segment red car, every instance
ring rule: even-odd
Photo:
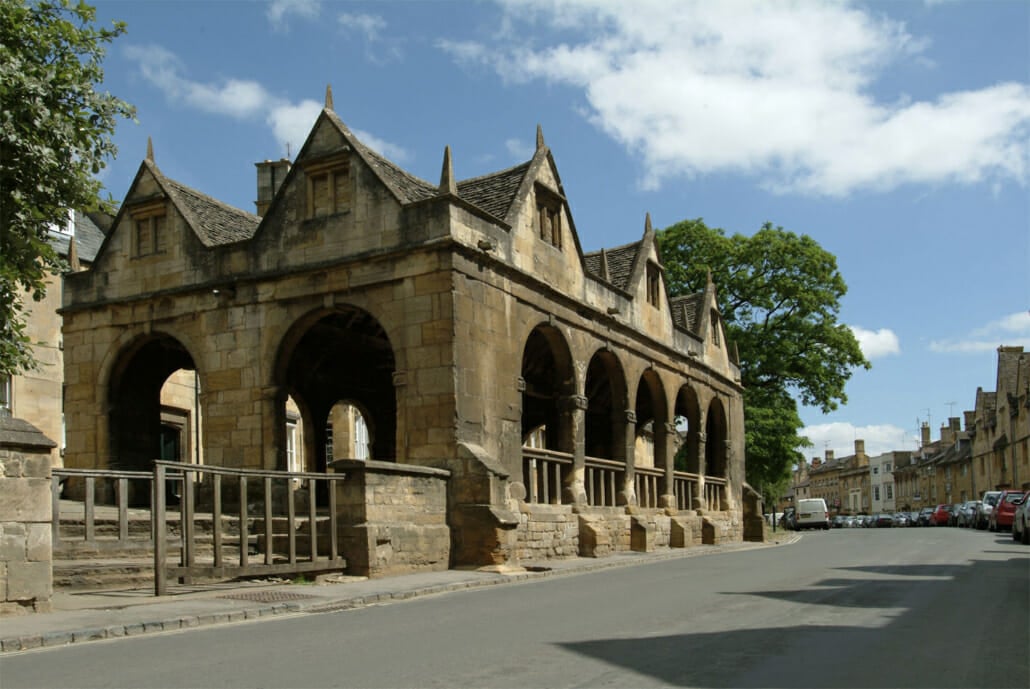
[[[947,526],[953,507],[951,504],[939,504],[930,516],[929,521],[929,525],[934,526]]]
[[[1011,529],[1015,513],[1017,508],[1023,501],[1030,491],[1025,492],[1021,490],[1004,490],[1000,495],[996,506],[989,518],[989,522],[988,526],[990,531],[1007,530]]]

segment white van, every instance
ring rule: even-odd
[[[814,498],[812,499],[800,499],[796,501],[795,522],[795,529],[800,530],[810,528],[821,528],[826,530],[830,530],[830,521],[826,501],[822,498]]]

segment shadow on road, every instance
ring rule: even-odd
[[[711,687],[768,687],[778,689],[886,687],[1027,687],[1030,676],[1030,628],[1026,617],[1030,599],[1030,556],[999,560],[978,560],[962,565],[849,566],[840,569],[902,578],[832,578],[805,589],[726,593],[733,596],[758,596],[802,604],[780,627],[636,638],[619,638],[563,643],[561,647],[608,663],[672,686]],[[847,609],[885,609],[875,624],[825,625],[812,622],[827,617],[825,606]],[[995,624],[1004,625],[1005,635],[987,635],[985,631]],[[990,589],[985,596],[962,595],[979,586]],[[838,612],[832,619],[848,619]]]

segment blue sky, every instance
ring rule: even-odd
[[[105,64],[105,88],[137,106],[137,123],[122,122],[116,136],[120,156],[102,174],[107,189],[117,201],[124,195],[152,136],[156,162],[165,174],[235,206],[254,211],[255,162],[296,154],[322,106],[327,83],[332,85],[336,112],[364,141],[421,178],[438,180],[444,147],[450,144],[460,180],[529,159],[538,122],[556,159],[584,251],[620,245],[640,238],[647,211],[659,228],[696,216],[731,233],[753,234],[765,221],[811,236],[836,256],[849,289],[839,318],[855,330],[874,368],[856,372],[847,387],[848,403],[830,415],[803,409],[813,456],[828,448],[847,455],[860,437],[871,454],[915,447],[917,423],[929,420],[935,431],[946,418],[973,407],[977,387],[994,390],[998,345],[1030,345],[1030,3],[1017,0],[851,2],[613,2],[602,0],[503,2],[335,2],[324,0],[129,2],[97,2],[99,20],[126,20],[129,32],[111,46]]]

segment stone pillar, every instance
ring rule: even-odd
[[[665,423],[664,428],[665,433],[664,452],[664,492],[660,497],[659,506],[668,509],[676,509],[676,501],[674,485],[674,464],[676,449],[675,443],[670,440],[676,437],[677,430],[674,423]]]
[[[637,419],[635,410],[630,409],[625,412],[626,425],[625,440],[625,462],[624,481],[622,490],[617,497],[617,505],[635,506],[637,502],[635,491],[635,459],[636,423]]]
[[[588,504],[585,489],[585,441],[586,411],[588,407],[588,397],[581,395],[571,395],[563,400],[563,410],[571,427],[573,465],[572,469],[565,477],[562,500],[565,504],[584,505]]]
[[[0,616],[50,611],[52,594],[51,475],[51,451],[56,445],[28,422],[0,414]]]
[[[693,509],[703,509],[705,506],[704,498],[705,484],[706,460],[706,447],[707,437],[705,432],[701,431],[697,433],[698,455],[698,478],[697,492],[694,496],[693,503]]]

